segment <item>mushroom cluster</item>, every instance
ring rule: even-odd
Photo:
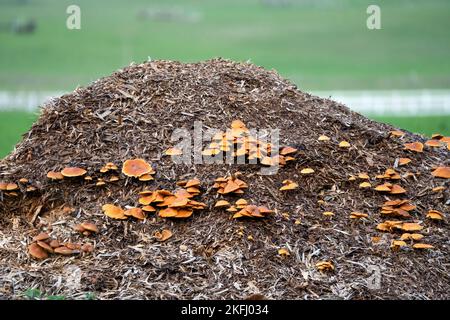
[[[222,199],[222,200],[217,201],[214,207],[217,208],[227,208],[226,211],[234,213],[232,217],[233,219],[245,217],[254,218],[262,218],[266,217],[274,212],[274,210],[270,210],[265,206],[258,206],[249,204],[247,200],[241,198],[236,201],[234,205],[232,205],[227,201]]]
[[[215,184],[214,182],[213,188],[217,189],[217,193],[225,195],[226,194],[242,194],[244,193],[244,189],[248,189],[248,184],[242,180],[237,177],[241,175],[240,174],[239,172],[234,175],[226,177],[220,177],[216,179],[215,180]]]
[[[278,165],[283,166],[289,161],[296,160],[293,156],[297,151],[297,149],[290,147],[283,147],[276,153],[272,151],[273,146],[271,143],[267,143],[255,137],[241,120],[234,120],[231,124],[231,129],[226,130],[226,132],[219,131],[213,136],[210,144],[202,151],[202,155],[212,157],[216,156],[224,152],[231,152],[232,157],[235,158],[243,157],[248,160],[252,160],[263,165],[270,166]],[[167,150],[166,153],[170,150],[172,155],[173,153],[181,151],[172,149]]]
[[[89,253],[93,252],[94,248],[92,244],[88,243],[82,244],[67,242],[61,242],[56,239],[52,239],[48,234],[43,232],[39,234],[33,238],[33,242],[28,246],[28,251],[31,256],[36,259],[45,259],[49,257],[49,254],[57,254],[66,256],[69,255],[78,254],[82,252]]]

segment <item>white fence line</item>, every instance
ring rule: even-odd
[[[450,90],[400,90],[370,91],[317,91],[312,93],[318,96],[335,100],[344,104],[355,111],[365,114],[376,115],[446,115],[450,114]],[[0,91],[0,110],[14,110],[35,111],[41,105],[53,97],[57,97],[63,94],[62,92],[40,91]]]
[[[44,91],[19,91],[15,92],[9,91],[0,91],[0,110],[16,110],[27,111],[31,112],[35,111],[45,102],[55,97],[61,96],[64,92]]]
[[[323,91],[313,92],[318,96],[331,99],[343,103],[353,110],[364,114],[377,115],[445,115],[450,114],[450,90],[388,90],[384,91],[331,91],[327,92]]]

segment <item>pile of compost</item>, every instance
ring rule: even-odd
[[[448,173],[449,159],[448,138],[435,134],[432,140],[370,120],[331,100],[319,98],[303,92],[274,72],[250,64],[215,59],[209,61],[187,64],[169,61],[153,61],[132,65],[43,105],[39,118],[12,153],[0,162],[0,297],[8,299],[25,297],[33,288],[43,298],[54,295],[77,299],[95,296],[101,299],[392,299],[449,299],[450,237],[447,218],[450,196]],[[287,147],[286,163],[273,175],[261,174],[262,164],[176,163],[165,152],[174,146],[171,136],[175,129],[193,130],[198,121],[204,130],[214,128],[223,131],[231,127],[254,129],[279,129],[281,149]],[[149,202],[155,211],[123,211],[144,206],[139,197],[152,195],[151,190],[174,191],[189,180],[195,194],[196,210],[186,211],[177,217]],[[124,162],[142,158],[152,168],[146,179],[133,178],[122,172]],[[239,192],[223,192],[227,179],[241,182]],[[233,204],[240,199],[241,203],[266,207],[266,215],[253,207],[236,215],[245,206]],[[85,171],[76,175],[74,167]],[[65,168],[64,179],[59,173]]]

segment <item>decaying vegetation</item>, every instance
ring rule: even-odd
[[[43,107],[41,116],[11,154],[0,162],[0,297],[17,299],[28,288],[37,288],[46,294],[80,298],[89,291],[104,299],[158,298],[167,299],[204,298],[244,298],[257,294],[267,298],[286,299],[449,298],[450,237],[447,217],[449,205],[449,158],[450,138],[435,134],[431,140],[372,121],[331,100],[321,99],[302,92],[273,72],[251,65],[218,59],[194,64],[160,61],[133,65],[57,99]],[[183,154],[169,138],[176,127],[192,130],[195,121],[202,121],[204,127],[223,131],[203,146],[202,154],[207,157],[234,148],[234,156],[257,159],[259,164],[174,164],[170,156]],[[270,147],[247,134],[249,128],[281,128],[281,146],[277,157],[271,157]],[[259,175],[259,167],[281,164],[280,170],[274,175]],[[381,279],[380,287],[371,286],[374,267]],[[234,134],[229,138],[222,132],[231,127]]]

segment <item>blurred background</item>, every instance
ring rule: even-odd
[[[168,59],[189,62],[218,57],[251,62],[276,71],[297,84],[300,89],[343,102],[353,109],[379,121],[387,122],[408,130],[428,135],[437,132],[450,135],[450,0],[370,0],[162,0],[151,1],[87,0],[0,0],[0,158],[9,153],[38,116],[40,105],[49,98],[85,85],[126,65],[151,59]],[[71,14],[66,13],[68,5],[78,5],[81,10],[81,30],[69,30],[65,22]],[[366,22],[370,15],[366,11],[370,4],[378,5],[381,10],[381,30],[369,30]]]

